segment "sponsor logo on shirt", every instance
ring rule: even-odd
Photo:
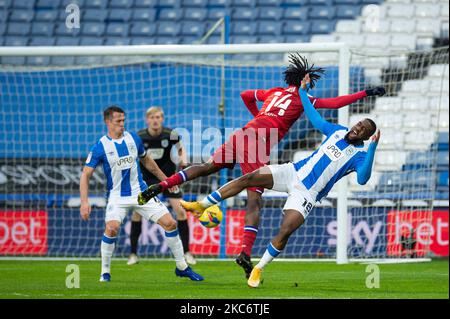
[[[129,156],[120,157],[116,163],[117,169],[118,167],[121,171],[122,170],[128,169],[132,167],[134,162],[134,159],[132,155],[127,155]]]
[[[335,145],[334,144],[330,144],[324,149],[324,153],[333,161],[338,161],[343,155],[342,151]]]

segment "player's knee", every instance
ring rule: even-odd
[[[109,237],[116,237],[119,231],[119,228],[120,226],[114,223],[111,223],[106,225],[105,234]]]
[[[177,227],[177,221],[172,218],[168,220],[164,222],[165,223],[161,225],[164,229],[164,230],[168,231],[172,231],[176,229]]]

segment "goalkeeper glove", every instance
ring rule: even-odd
[[[365,91],[368,97],[369,96],[382,96],[386,94],[386,91],[384,87],[374,87],[376,88],[366,89]]]

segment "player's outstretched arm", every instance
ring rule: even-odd
[[[351,104],[355,102],[368,96],[383,96],[385,93],[385,89],[382,87],[375,87],[377,88],[367,89],[353,94],[345,95],[333,98],[319,98],[314,100],[314,107],[321,109],[337,109]]]
[[[363,164],[357,168],[357,178],[358,184],[362,185],[366,184],[369,180],[371,176],[372,168],[376,149],[380,136],[380,130],[378,130],[376,134],[373,136],[367,153],[364,160]]]
[[[307,117],[313,126],[324,134],[326,135],[327,127],[330,123],[323,119],[317,110],[315,109],[310,100],[307,93],[307,89],[309,88],[310,83],[310,79],[308,73],[302,81],[302,84],[300,88],[300,96],[305,113]]]
[[[95,169],[91,167],[87,166],[84,166],[80,179],[80,198],[81,202],[80,209],[80,215],[83,220],[87,220],[88,219],[91,212],[91,207],[88,200],[89,182],[90,179]]]
[[[247,90],[242,92],[241,92],[240,96],[246,106],[250,112],[254,117],[258,115],[259,111],[257,105],[257,100],[255,95],[256,91],[257,90]]]

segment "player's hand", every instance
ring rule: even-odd
[[[174,187],[168,189],[168,190],[170,193],[174,193],[175,194],[179,192],[179,188],[178,186],[174,186]]]
[[[372,136],[371,141],[373,143],[377,143],[377,145],[380,138],[381,134],[379,129],[378,129],[375,135]]]
[[[80,213],[82,220],[86,220],[85,221],[89,219],[89,216],[91,212],[91,207],[89,203],[81,203],[80,209]]]
[[[308,87],[310,83],[310,79],[309,74],[306,74],[302,81],[301,82],[301,88],[306,90]]]
[[[384,96],[386,93],[386,91],[384,87],[374,87],[376,88],[366,89],[365,91],[368,97],[369,96]]]

